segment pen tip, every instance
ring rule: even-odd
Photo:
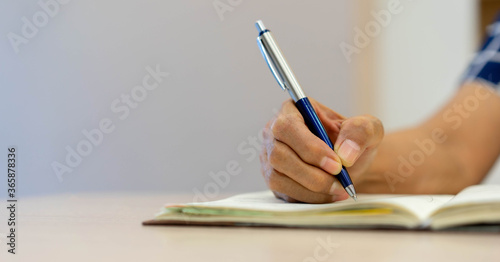
[[[345,189],[349,196],[353,198],[356,202],[357,200],[357,195],[353,185],[352,184],[348,186]]]

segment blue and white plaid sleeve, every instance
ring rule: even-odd
[[[464,82],[475,81],[484,81],[496,89],[500,89],[500,17],[500,13],[497,17],[496,22],[488,27],[488,36],[486,41],[471,63],[465,74]]]

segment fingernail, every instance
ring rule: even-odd
[[[342,159],[345,162],[350,166],[355,162],[358,157],[360,151],[360,147],[358,144],[351,140],[347,139],[342,144],[338,151],[338,154]]]
[[[325,156],[320,163],[320,167],[327,172],[331,174],[338,174],[342,168],[340,163],[330,158]]]
[[[337,197],[336,195],[337,193],[335,192],[339,186],[339,182],[335,181],[330,188],[329,193],[331,195],[333,195],[334,199],[333,199],[334,201]]]

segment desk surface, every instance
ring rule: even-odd
[[[5,230],[7,215],[5,208],[0,208],[0,235],[0,261],[219,261],[368,261],[498,261],[500,257],[500,235],[475,233],[390,231],[281,229],[259,228],[176,227],[142,226],[141,221],[152,218],[164,203],[187,202],[191,200],[189,196],[174,195],[130,194],[111,193],[105,194],[88,194],[62,195],[20,199],[18,203],[18,223],[17,255],[7,253]]]

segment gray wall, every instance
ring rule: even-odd
[[[206,191],[203,196],[211,198],[222,192],[259,190],[265,188],[260,172],[258,157],[253,157],[249,139],[257,137],[260,130],[288,95],[280,90],[264,62],[256,45],[255,21],[260,18],[273,30],[296,74],[309,95],[347,115],[352,112],[348,65],[337,45],[349,38],[351,6],[345,1],[150,1],[73,1],[58,7],[50,6],[51,16],[41,14],[43,8],[35,1],[3,1],[0,6],[0,83],[3,98],[0,107],[1,133],[0,137],[1,157],[6,158],[7,146],[16,145],[18,153],[19,190],[24,195],[83,191],[134,190],[180,192]],[[140,86],[150,67],[157,67],[168,74],[155,90],[147,90]],[[226,170],[228,165],[238,164],[237,175],[230,175],[230,181],[220,180],[218,186],[209,173]],[[82,132],[97,129],[102,121],[109,133],[97,136],[93,146]],[[76,151],[80,144],[80,151],[88,155],[67,162],[68,147]],[[141,102],[128,106],[120,99],[132,91]],[[24,17],[32,22],[35,14],[37,33],[26,29],[23,36]],[[52,167],[58,163],[67,167],[58,177]],[[228,8],[220,17],[214,6],[221,3],[220,8]],[[148,83],[156,82],[151,78]]]

